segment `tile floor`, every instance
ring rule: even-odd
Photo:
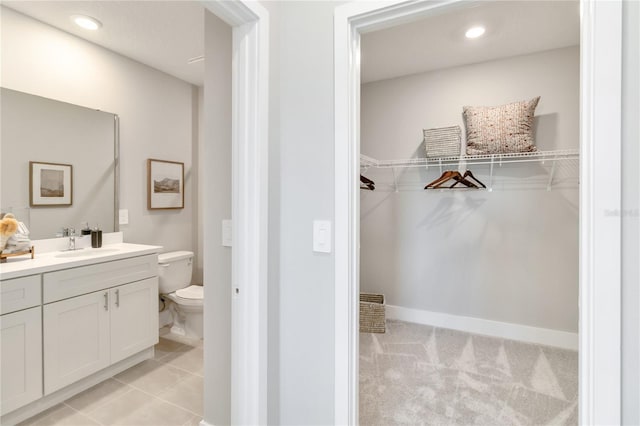
[[[143,362],[89,389],[42,413],[23,422],[18,426],[91,426],[95,425],[112,426],[197,426],[202,418],[203,406],[203,350],[201,341],[188,344],[160,337],[160,342],[155,346],[155,358]]]
[[[471,334],[452,330],[397,321],[388,320],[386,334],[360,333],[360,425],[577,425],[578,383],[578,352]]]

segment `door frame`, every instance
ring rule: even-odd
[[[232,276],[231,321],[231,424],[267,424],[267,277],[268,195],[268,123],[269,15],[266,9],[255,1],[200,0],[206,8],[232,27],[232,239],[233,243],[231,272]],[[207,207],[212,204],[204,202],[204,218],[209,217]],[[206,326],[204,339],[213,339],[217,336],[208,335]],[[203,397],[206,405],[207,394]]]
[[[580,178],[579,277],[579,424],[620,424],[621,414],[621,337],[621,219],[619,214],[621,203],[621,1],[581,0]],[[468,2],[457,0],[393,0],[380,2],[353,2],[337,7],[334,18],[335,117],[335,424],[358,424],[358,357],[359,231],[360,77],[360,34],[408,22],[444,9],[459,7]]]

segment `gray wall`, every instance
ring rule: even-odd
[[[178,250],[195,250],[193,208],[192,144],[197,131],[194,127],[195,104],[192,85],[176,78],[3,7],[1,32],[2,40],[1,85],[11,89],[118,114],[120,118],[121,177],[120,206],[129,210],[129,225],[120,226],[126,242],[163,245],[165,251]],[[148,158],[185,162],[185,209],[170,211],[148,211],[147,206],[147,191],[146,162]],[[94,217],[82,218],[94,223]]]
[[[271,37],[279,44],[276,70],[278,81],[272,81],[271,94],[278,97],[278,114],[271,115],[270,126],[280,128],[275,140],[269,142],[279,144],[280,182],[280,216],[279,220],[280,282],[278,289],[270,288],[270,292],[278,291],[279,337],[279,425],[333,424],[334,411],[334,260],[332,254],[312,253],[312,223],[314,219],[333,219],[333,134],[333,13],[337,2],[323,1],[308,2],[281,2],[269,11],[277,13],[277,26],[271,25]],[[275,341],[270,333],[269,344]]]
[[[365,175],[376,182],[376,192],[361,191],[361,290],[386,294],[386,303],[398,306],[573,332],[578,332],[578,170],[576,162],[573,166],[574,180],[561,181],[551,192],[546,191],[547,175],[541,164],[524,164],[496,167],[494,171],[494,191],[425,191],[421,188],[441,174],[438,168],[401,171],[399,181],[407,191],[390,192],[385,184],[392,183],[391,171],[370,169]],[[579,148],[579,48],[571,47],[364,84],[361,93],[361,152],[380,159],[424,157],[421,129],[459,124],[463,130],[462,105],[497,105],[541,96],[536,113],[536,141],[540,150]],[[469,167],[479,179],[489,184],[489,165]],[[562,169],[567,178],[571,171]]]
[[[4,212],[10,207],[17,208],[14,212],[17,218],[29,227],[31,239],[54,238],[63,227],[75,227],[80,234],[81,223],[89,221],[91,227],[98,225],[105,232],[114,232],[115,136],[114,115],[108,113],[2,88],[1,103],[2,124],[1,129],[2,173],[1,204]],[[29,209],[30,161],[66,164],[72,165],[72,188],[64,188],[72,193],[72,204],[68,206],[42,206]]]
[[[221,246],[221,220],[231,218],[231,64],[232,32],[231,27],[209,12],[205,12],[205,77],[203,123],[204,137],[200,146],[200,192],[202,196],[202,206],[209,214],[204,222],[204,282],[206,307],[204,313],[205,336],[214,336],[205,340],[205,405],[204,420],[213,425],[225,425],[230,423],[231,362],[231,248]]]
[[[622,393],[623,425],[640,425],[640,261],[640,223],[640,123],[638,119],[640,115],[640,34],[638,27],[640,20],[640,3],[636,1],[624,1],[623,6],[623,116],[622,131],[623,145],[622,154],[623,162],[622,213],[622,281],[622,347],[623,351],[622,358]]]

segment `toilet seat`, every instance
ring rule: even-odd
[[[175,303],[181,306],[185,307],[189,307],[202,309],[203,305],[203,286],[192,285],[186,288],[177,290],[175,292],[167,294],[166,297]]]
[[[203,286],[195,285],[191,285],[191,286],[181,289],[176,290],[176,295],[181,298],[185,299],[196,300],[203,300]]]

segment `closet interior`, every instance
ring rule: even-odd
[[[405,24],[361,35],[360,147],[360,281],[359,416],[361,425],[412,424],[578,424],[578,293],[580,25],[578,1],[480,1],[461,4]]]

